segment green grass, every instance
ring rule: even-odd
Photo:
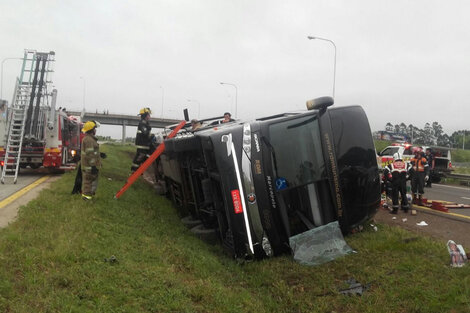
[[[422,237],[406,243],[402,240],[418,236],[397,228],[380,225],[376,233],[366,223],[365,231],[345,238],[356,253],[317,267],[302,266],[292,261],[289,255],[256,262],[240,264],[225,255],[219,245],[209,245],[194,237],[180,222],[180,218],[167,199],[155,195],[150,187],[140,181],[133,186],[117,201],[112,197],[122,186],[127,176],[134,150],[130,147],[107,145],[102,148],[108,155],[102,171],[96,199],[91,203],[82,201],[79,196],[70,194],[75,173],[66,174],[49,189],[42,191],[39,197],[20,209],[18,220],[0,232],[0,312],[470,312],[470,266],[451,270],[448,265],[449,257],[444,242],[438,242]],[[372,283],[362,297],[340,295],[337,289],[347,287],[344,281],[352,277],[362,283]],[[119,260],[114,263],[106,262],[113,255]]]
[[[392,143],[391,141],[381,140],[374,140],[374,143],[377,153],[381,152],[381,151]]]
[[[452,150],[451,154],[452,158],[452,162],[466,163],[470,163],[470,150],[455,149],[457,150]]]

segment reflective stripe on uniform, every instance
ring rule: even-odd
[[[136,145],[136,148],[139,149],[149,149],[149,147],[148,146],[144,146]]]
[[[93,146],[92,148],[87,148],[86,147],[85,152],[93,152],[94,150]]]
[[[82,169],[85,170],[90,170],[93,168],[90,166],[82,166]]]

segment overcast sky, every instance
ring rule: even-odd
[[[23,56],[24,48],[56,52],[55,72],[52,78],[58,91],[58,106],[79,110],[83,107],[84,85],[86,110],[116,113],[137,114],[141,107],[149,106],[157,117],[182,118],[182,108],[189,108],[191,117],[203,118],[221,115],[226,111],[238,112],[238,118],[260,117],[292,110],[304,109],[306,100],[333,94],[334,48],[330,42],[306,39],[309,35],[331,39],[337,46],[335,106],[361,104],[368,115],[372,130],[383,129],[387,122],[413,124],[423,129],[425,122],[439,122],[447,133],[460,129],[469,129],[470,43],[470,1],[381,1],[374,0],[354,1],[310,0],[300,1],[196,0],[179,1],[175,0],[101,1],[1,0],[0,5],[0,59]],[[15,77],[19,75],[20,61],[8,60],[4,62],[3,81],[3,97],[11,102]],[[221,81],[237,85],[238,102],[233,85],[219,85]]]

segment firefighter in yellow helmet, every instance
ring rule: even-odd
[[[138,126],[137,131],[135,143],[137,150],[131,168],[133,172],[137,170],[140,166],[150,155],[153,151],[152,142],[153,137],[151,133],[151,127],[149,123],[150,116],[151,112],[150,108],[142,108],[139,112],[141,119]]]
[[[95,121],[88,121],[83,125],[82,132],[86,134],[82,141],[81,150],[81,160],[82,182],[82,199],[87,200],[91,200],[97,189],[99,169],[101,168],[101,156],[99,150],[99,144],[97,143],[96,128],[101,125]]]

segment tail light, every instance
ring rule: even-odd
[[[4,164],[4,161],[0,161],[0,164],[3,168]]]
[[[452,164],[453,163],[449,162],[449,168],[452,168]]]

